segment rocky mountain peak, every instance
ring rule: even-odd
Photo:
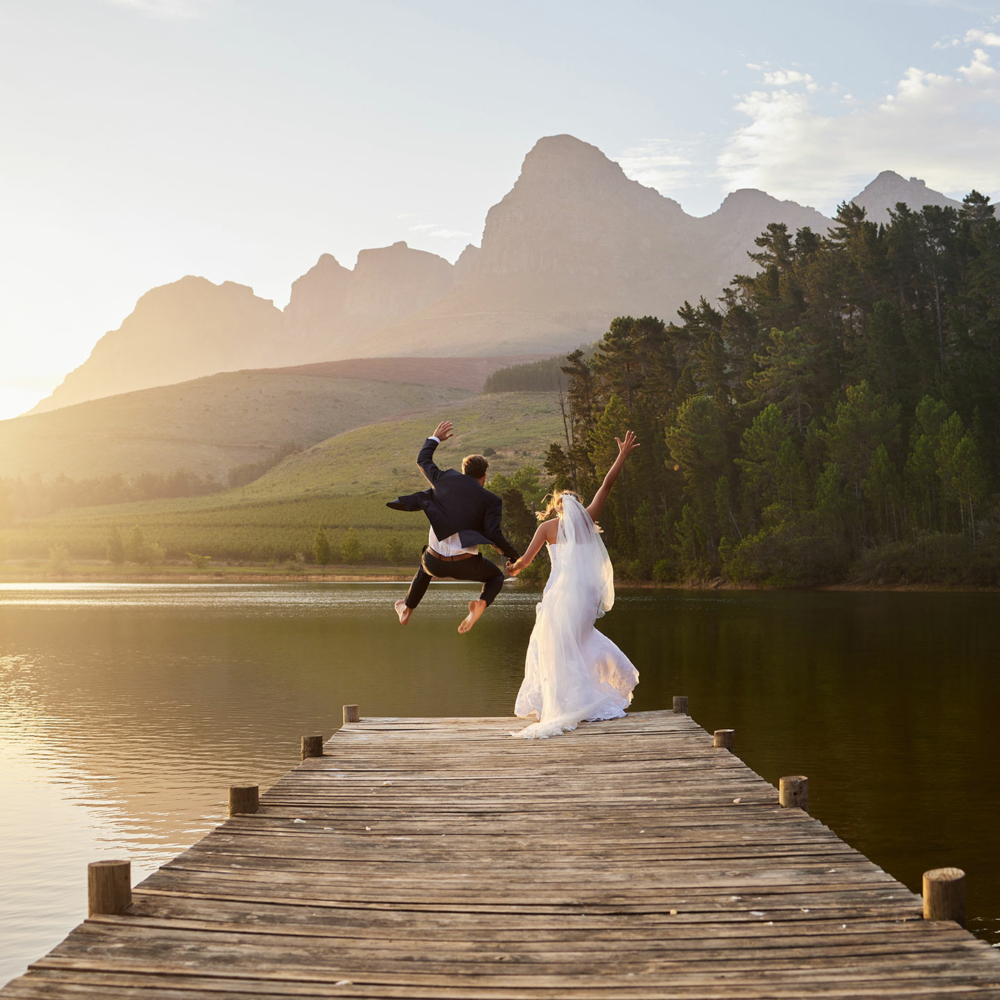
[[[883,170],[857,195],[852,199],[853,203],[865,208],[868,219],[877,223],[888,224],[890,217],[888,212],[901,202],[905,203],[912,211],[919,211],[926,205],[961,208],[961,203],[939,192],[929,188],[924,180],[914,177],[907,179],[892,170]]]
[[[230,281],[217,285],[202,277],[188,275],[174,282],[154,288],[142,295],[119,329],[106,333],[95,345],[88,360],[67,376],[51,396],[39,403],[32,412],[40,412],[86,400],[152,386],[170,384],[225,369],[266,367],[283,358],[286,352],[280,336],[282,315],[271,302],[255,296],[251,287]]]

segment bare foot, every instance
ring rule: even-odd
[[[394,605],[395,610],[399,618],[400,624],[406,625],[412,613],[412,609],[407,606],[403,600],[398,600]]]
[[[487,606],[485,600],[479,599],[468,602],[469,613],[463,620],[458,627],[458,631],[463,634],[469,632],[482,615]]]

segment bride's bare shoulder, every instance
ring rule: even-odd
[[[557,542],[559,518],[557,516],[541,523],[541,527],[544,533],[545,541],[551,544]]]

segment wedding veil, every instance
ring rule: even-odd
[[[564,582],[569,584],[587,606],[579,608],[585,617],[593,607],[592,620],[602,616],[613,607],[615,597],[613,568],[599,530],[586,509],[573,494],[562,494],[562,513],[558,528],[557,541],[561,548],[557,565],[554,569],[554,575],[568,578]]]

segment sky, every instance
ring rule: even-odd
[[[512,186],[527,152],[541,136],[568,133],[598,146],[630,176],[676,199],[694,216],[714,211],[729,191],[751,186],[831,213],[885,168],[924,179],[933,188],[960,199],[973,188],[1000,197],[1000,4],[942,0],[771,0],[693,3],[670,0],[482,0],[0,0],[0,419],[21,413],[50,392],[108,330],[116,329],[145,291],[189,274],[239,282],[283,308],[292,282],[327,251],[350,268],[360,249],[402,241],[454,260],[467,243],[479,243],[486,213]]]

